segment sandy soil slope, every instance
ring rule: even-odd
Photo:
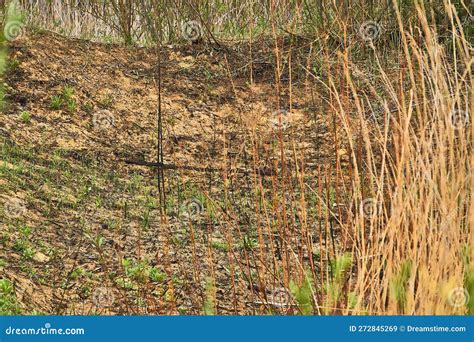
[[[277,168],[281,159],[278,124],[280,116],[275,98],[274,72],[271,66],[272,46],[261,43],[253,63],[254,84],[249,84],[249,63],[240,45],[224,50],[206,46],[164,47],[162,57],[162,100],[165,162],[178,167],[166,171],[168,194],[167,210],[173,214],[165,221],[159,217],[155,173],[152,168],[125,164],[125,159],[156,161],[158,95],[155,76],[157,59],[155,51],[69,40],[49,33],[25,36],[10,45],[11,62],[6,80],[8,105],[0,114],[0,139],[2,148],[0,166],[0,276],[13,282],[21,312],[66,314],[112,313],[131,314],[201,313],[210,279],[215,279],[217,310],[220,314],[265,312],[261,305],[263,300],[250,271],[255,265],[252,211],[253,157],[258,154],[262,168]],[[283,108],[292,109],[283,117],[289,124],[281,138],[286,142],[284,153],[291,169],[295,167],[295,155],[309,177],[319,167],[335,164],[337,154],[343,164],[347,158],[345,150],[334,144],[335,138],[330,132],[332,118],[325,115],[304,86],[304,78],[295,78],[290,94],[287,78],[282,89]],[[222,201],[225,184],[232,188],[232,205],[238,219],[224,221],[219,206],[200,223],[190,224],[178,216],[183,199],[199,197],[210,208],[212,203]],[[204,172],[180,169],[179,166],[206,167],[227,171]]]

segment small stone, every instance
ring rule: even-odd
[[[33,258],[36,261],[41,263],[45,263],[49,261],[51,259],[48,256],[40,252],[36,252],[36,253]]]

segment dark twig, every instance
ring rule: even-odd
[[[124,160],[125,164],[143,166],[157,168],[163,170],[178,170],[176,169],[184,170],[204,172],[221,172],[225,170],[221,168],[204,167],[184,166],[173,164],[167,164],[159,162],[150,162],[142,160]],[[257,173],[261,176],[272,176],[276,175],[275,170],[268,168],[258,168]],[[252,171],[241,168],[237,168],[236,171],[243,174],[248,174]]]

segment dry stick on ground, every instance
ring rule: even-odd
[[[232,236],[229,231],[229,229],[225,229],[225,238],[227,243],[229,247],[227,254],[228,261],[230,269],[230,275],[232,287],[233,303],[233,308],[235,316],[238,312],[237,305],[237,295],[235,281],[235,274],[234,263],[232,262],[234,253],[233,248],[234,243],[233,242]],[[225,169],[223,173],[224,199],[224,207],[227,212],[230,208],[229,195],[229,179],[227,169]],[[226,133],[224,128],[223,135],[223,155],[224,159],[223,164],[225,167],[227,164],[227,155]]]
[[[157,87],[158,92],[157,115],[157,125],[158,129],[157,146],[157,156],[158,164],[163,164],[163,142],[162,119],[162,108],[161,104],[162,100],[162,96],[161,61],[161,56],[162,50],[160,41],[158,48],[158,59],[157,74],[155,80]],[[160,209],[161,215],[165,215],[166,200],[165,187],[164,172],[164,168],[157,168],[157,176],[158,188],[160,204]]]
[[[158,95],[157,112],[157,128],[158,132],[157,141],[157,162],[162,165],[164,159],[163,150],[162,107],[162,72],[161,72],[163,32],[163,17],[156,2],[155,4],[153,13],[155,22],[158,25],[157,30],[157,59],[158,64],[155,76],[155,81]],[[165,269],[168,276],[170,279],[172,276],[172,271],[169,252],[169,245],[170,237],[167,223],[166,208],[166,196],[164,168],[157,168],[157,177],[160,206],[160,217],[161,225],[164,229],[164,236],[166,241],[165,246],[164,259]],[[176,305],[174,297],[174,289],[173,282],[169,281],[169,290],[171,294],[170,307],[171,311],[176,311]]]
[[[188,166],[172,164],[168,164],[160,162],[149,162],[142,160],[122,160],[127,164],[140,166],[151,167],[166,170],[183,170],[203,172],[224,172],[225,168],[200,167]],[[275,172],[272,168],[263,167],[256,170],[260,176],[274,176]],[[246,175],[251,173],[251,170],[247,170],[243,168],[237,168],[235,171]]]

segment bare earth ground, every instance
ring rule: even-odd
[[[209,214],[210,203],[223,201],[223,172],[203,172],[178,169],[166,171],[168,220],[164,223],[159,216],[156,174],[152,168],[125,164],[128,159],[156,161],[157,121],[156,113],[158,96],[154,76],[157,58],[153,50],[104,45],[42,33],[20,38],[11,44],[10,55],[15,64],[11,66],[6,80],[9,105],[0,114],[0,139],[1,143],[0,180],[0,278],[8,278],[14,285],[22,313],[87,314],[134,314],[201,313],[208,286],[206,279],[215,277],[217,313],[268,313],[251,271],[254,266],[254,245],[252,185],[253,156],[257,150],[263,167],[278,168],[280,149],[277,132],[271,124],[277,111],[271,45],[261,44],[255,53],[254,84],[249,83],[249,63],[243,46],[231,46],[228,51],[203,46],[165,47],[162,62],[162,95],[165,162],[178,166],[226,168],[236,224],[223,224],[219,208]],[[295,166],[295,154],[310,180],[317,168],[335,164],[337,154],[344,165],[345,149],[336,146],[330,129],[331,121],[318,107],[318,102],[304,88],[304,79],[295,78],[290,98],[288,83],[282,89],[283,107],[293,106],[288,119],[291,124],[284,137],[289,165]],[[179,215],[182,202],[196,197],[207,203],[203,221],[191,225]],[[9,214],[4,208],[13,202],[21,209],[16,215]],[[28,112],[31,119],[22,118],[21,112]],[[111,292],[103,295],[97,292],[104,288]],[[271,185],[272,179],[265,177],[263,181]],[[65,96],[65,87],[73,93]],[[301,251],[304,258],[307,253],[316,251]],[[55,95],[59,105],[53,105]]]

